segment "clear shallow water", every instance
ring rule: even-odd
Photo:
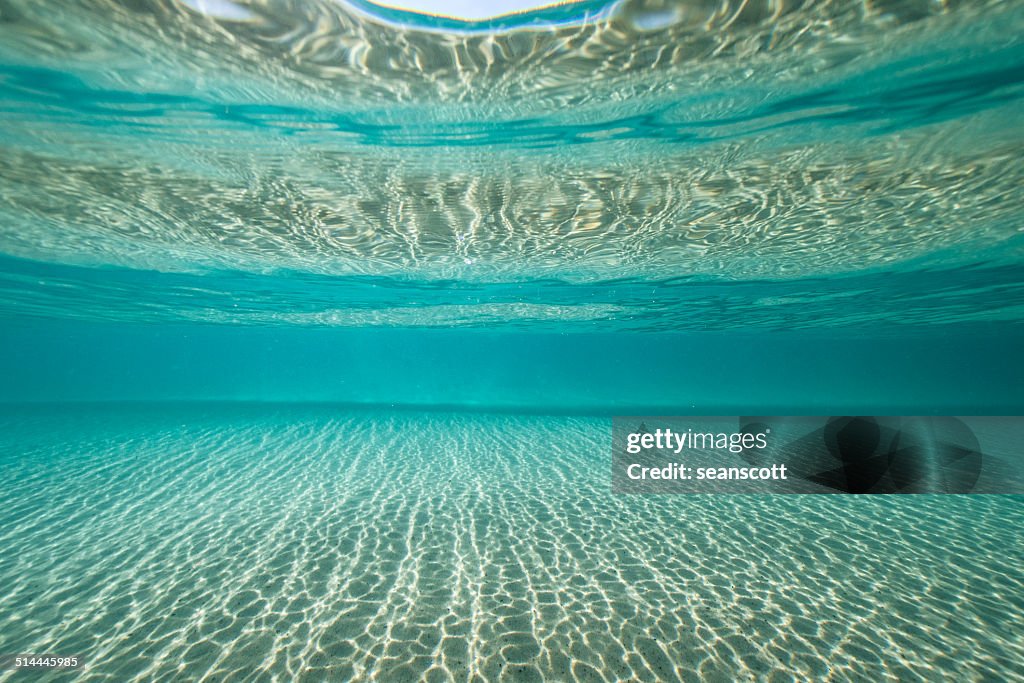
[[[1011,497],[627,497],[609,491],[609,414],[1020,414],[1024,403],[1024,249],[1021,154],[1024,5],[1015,2],[594,3],[468,25],[335,2],[5,2],[0,5],[0,475],[0,537],[19,552],[0,554],[0,653],[38,649],[86,656],[95,680],[349,680],[601,679],[938,680],[1021,678],[1020,499]]]
[[[1012,496],[612,496],[608,472],[609,425],[602,419],[365,411],[285,407],[167,406],[153,408],[7,409],[0,419],[0,462],[11,485],[0,491],[2,543],[20,550],[0,557],[0,632],[5,650],[84,653],[89,679],[150,680],[505,680],[1018,680],[1024,650],[1017,634],[1024,617],[1020,499]]]
[[[168,0],[133,4],[4,2],[0,11],[0,317],[8,331],[0,361],[12,379],[0,392],[2,400],[240,398],[611,412],[626,405],[678,412],[752,404],[780,411],[876,410],[1020,413],[1024,362],[1012,351],[1024,319],[1021,147],[1024,10],[1019,2],[627,3],[612,7],[583,3],[491,22],[461,24],[335,2],[180,3]],[[429,330],[421,341],[404,330]]]
[[[552,414],[603,415],[805,415],[860,414],[1020,415],[1023,406],[1024,364],[1019,353],[1024,337],[995,324],[939,332],[933,329],[859,334],[814,330],[769,333],[741,331],[670,334],[576,333],[469,329],[311,328],[296,326],[210,326],[20,321],[6,326],[0,340],[0,402],[212,400],[307,402]]]
[[[899,2],[624,4],[605,19],[574,26],[528,28],[496,34],[467,26],[390,25],[337,2],[252,2],[239,13],[206,15],[169,0],[114,7],[103,2],[5,3],[0,31],[0,178],[0,312],[7,316],[334,326],[493,326],[655,331],[724,328],[868,327],[994,321],[1018,324],[1022,306],[1021,119],[1024,10],[1018,2],[951,3]]]

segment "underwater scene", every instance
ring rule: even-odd
[[[624,416],[1024,416],[1024,0],[585,0],[544,5],[526,0],[0,0],[0,681],[1024,681],[1024,495],[776,495],[631,493],[613,485],[613,422]],[[1022,458],[1021,442],[1002,439],[1002,457]]]

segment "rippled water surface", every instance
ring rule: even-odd
[[[3,315],[348,326],[494,325],[649,330],[747,327],[836,327],[1022,320],[1022,149],[1023,7],[1020,2],[701,2],[563,6],[557,16],[461,24],[335,2],[5,2],[0,5],[0,296]]]

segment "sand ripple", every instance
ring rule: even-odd
[[[401,413],[341,413],[325,408],[166,407],[141,409],[17,410],[0,417],[0,466],[3,474],[0,573],[0,652],[82,653],[88,661],[82,680],[429,680],[685,680],[1021,680],[1024,573],[1020,498],[992,496],[835,497],[623,496],[610,494],[609,421],[573,418]]]

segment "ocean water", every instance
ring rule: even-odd
[[[1017,0],[700,1],[587,1],[472,22],[378,6],[366,0],[0,0],[0,532],[0,652],[82,656],[81,670],[29,674],[0,669],[0,680],[48,680],[1024,680],[1024,558],[1020,496],[630,496],[610,490],[612,415],[1021,415],[1024,399],[1024,6]]]

